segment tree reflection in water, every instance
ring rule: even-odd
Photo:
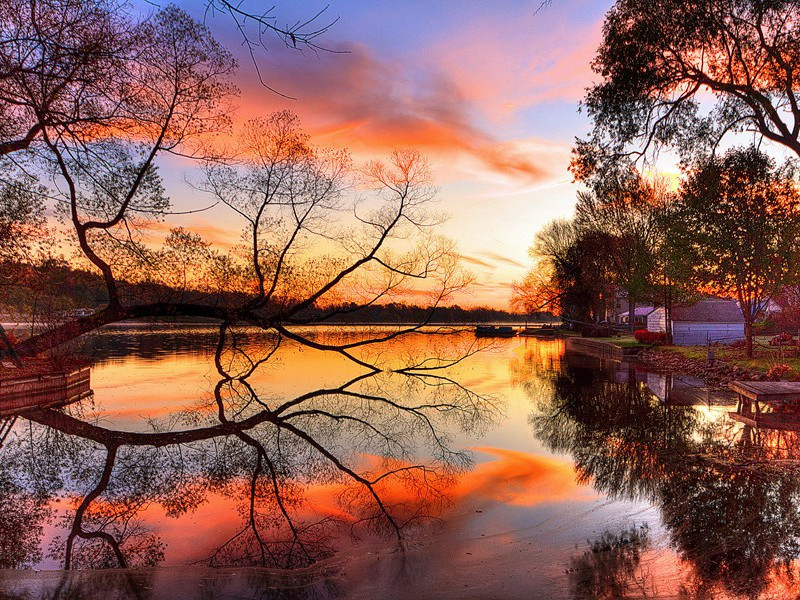
[[[597,539],[589,543],[589,548],[581,555],[572,558],[568,571],[573,597],[577,600],[599,600],[624,598],[630,596],[648,597],[652,589],[652,578],[640,565],[642,553],[648,549],[649,545],[648,531],[646,525],[616,534],[606,532]]]
[[[637,377],[632,364],[627,371],[584,358],[568,356],[558,370],[537,370],[536,377],[546,381],[549,392],[532,394],[538,408],[530,420],[536,436],[554,451],[569,453],[574,459],[578,480],[615,499],[644,500],[659,508],[663,522],[681,559],[692,566],[690,581],[683,584],[682,593],[687,597],[706,598],[720,593],[754,598],[771,589],[791,590],[799,574],[794,560],[800,555],[800,472],[796,459],[800,458],[800,441],[795,432],[757,431],[733,423],[722,413],[718,419],[706,419],[694,407],[664,406]],[[618,547],[601,536],[579,562],[584,562],[582,579],[590,583],[596,597],[616,597],[621,585],[633,586],[632,567],[638,555],[627,556],[630,546]],[[596,559],[595,544],[612,546],[595,568],[585,563]],[[606,532],[609,540],[624,533]],[[575,591],[575,598],[587,597],[581,592]],[[576,590],[586,587],[575,583]]]
[[[342,384],[311,391],[292,398],[279,397],[262,389],[264,378],[253,377],[287,342],[283,334],[253,337],[227,322],[220,327],[214,359],[218,379],[210,400],[166,419],[150,422],[150,431],[140,432],[109,428],[83,405],[32,411],[23,415],[28,421],[3,448],[2,479],[17,482],[17,486],[1,486],[0,503],[26,507],[24,517],[0,527],[0,547],[25,539],[31,543],[3,556],[9,568],[30,565],[40,559],[38,548],[53,499],[66,495],[74,505],[64,516],[65,536],[52,542],[49,553],[68,569],[158,565],[164,558],[164,546],[157,531],[149,529],[141,514],[152,505],[159,505],[171,518],[190,513],[215,494],[236,501],[242,524],[202,562],[212,566],[304,567],[332,553],[341,535],[388,534],[402,544],[409,532],[437,520],[453,477],[471,463],[468,453],[452,450],[445,431],[481,429],[498,417],[498,406],[492,398],[476,394],[449,376],[447,369],[478,349],[473,342],[453,353],[453,341],[448,339],[449,353],[435,351],[436,343],[426,342],[424,359],[408,352],[402,365],[380,364],[381,356],[358,359],[363,371]],[[305,494],[310,484],[338,488],[338,513],[318,516]]]

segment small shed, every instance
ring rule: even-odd
[[[674,344],[684,346],[703,345],[710,341],[729,343],[737,340],[744,339],[744,319],[737,302],[727,299],[704,299],[694,304],[686,306],[677,306],[672,308],[672,335]],[[664,308],[659,308],[648,315],[647,328],[652,331],[666,331]]]

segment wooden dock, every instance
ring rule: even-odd
[[[549,326],[542,326],[538,327],[527,327],[519,331],[518,335],[524,337],[534,337],[548,339],[552,339],[560,337],[561,333],[559,329]]]
[[[794,431],[800,431],[800,382],[767,382],[736,381],[728,383],[728,387],[738,395],[737,411],[729,413],[730,417],[737,421],[756,427]]]
[[[90,383],[90,367],[86,367],[68,372],[63,372],[32,376],[11,380],[0,381],[0,418],[4,418],[37,408],[47,408],[69,404],[83,399],[92,394]]]

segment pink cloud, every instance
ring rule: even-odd
[[[468,23],[455,33],[443,38],[434,48],[426,50],[446,76],[457,84],[463,94],[480,107],[486,117],[497,122],[509,120],[519,108],[529,107],[541,102],[556,101],[579,102],[593,77],[590,64],[601,39],[602,22],[598,20],[590,25],[578,26],[566,15],[549,10],[535,14],[527,7],[517,15],[500,14],[497,18]]]
[[[321,143],[346,146],[357,153],[383,153],[397,147],[416,147],[425,152],[443,156],[463,154],[477,158],[485,168],[502,174],[540,182],[553,174],[532,159],[530,155],[516,150],[477,126],[472,99],[463,92],[459,84],[443,74],[424,69],[415,71],[397,61],[381,60],[365,46],[350,46],[347,54],[322,55],[318,61],[308,56],[279,50],[271,55],[263,73],[271,86],[297,101],[292,101],[268,91],[255,79],[239,83],[243,91],[243,106],[238,117],[242,120],[287,107],[300,115],[306,129]]]

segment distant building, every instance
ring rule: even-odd
[[[671,316],[673,344],[682,346],[703,345],[710,341],[729,343],[737,340],[744,339],[744,319],[737,302],[727,299],[705,299],[691,305],[673,307]],[[647,317],[647,329],[653,331],[666,331],[664,307],[653,310]]]
[[[773,299],[769,299],[761,302],[756,311],[756,319],[757,321],[766,319],[777,313],[783,312],[779,303]]]
[[[654,306],[635,306],[634,311],[634,325],[643,329],[648,327],[648,316],[655,310],[656,310]],[[625,311],[618,314],[618,323],[626,325],[630,323],[629,311]]]

